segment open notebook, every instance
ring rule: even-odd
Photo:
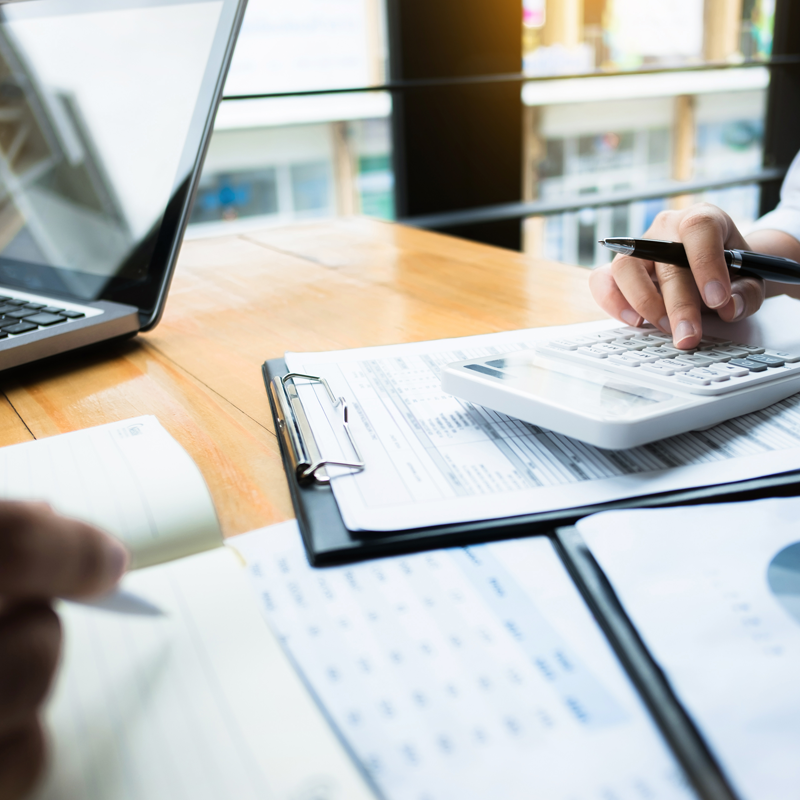
[[[46,500],[63,513],[95,523],[127,542],[137,569],[126,575],[116,596],[123,614],[93,603],[59,602],[64,631],[63,661],[45,715],[50,734],[51,754],[48,772],[34,795],[37,800],[153,800],[157,798],[200,800],[274,798],[289,800],[343,800],[369,798],[373,794],[322,716],[260,614],[236,551],[224,546],[213,505],[202,476],[189,456],[152,416],[139,418],[0,449],[0,497]]]

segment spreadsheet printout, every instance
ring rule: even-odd
[[[441,391],[439,372],[443,364],[521,349],[568,329],[572,333],[618,326],[614,320],[563,327],[534,329],[446,340],[323,353],[286,353],[286,364],[291,371],[326,377],[336,395],[348,400],[351,427],[367,467],[362,473],[337,476],[331,483],[345,526],[352,531],[392,531],[565,509],[669,491],[734,482],[800,468],[800,395],[703,431],[692,432],[624,451],[606,451],[456,398]],[[706,320],[706,331],[793,351],[800,350],[800,302],[783,297],[768,300],[758,319],[723,327],[720,321]],[[322,386],[296,383],[322,455],[331,458],[353,458],[341,421],[341,412],[332,406]]]
[[[800,497],[669,509],[608,512],[579,521],[579,531],[610,582],[632,623],[727,775],[738,797],[748,800],[782,800],[799,796],[800,780],[800,586]]]
[[[387,800],[475,800],[491,797],[519,800],[541,797],[550,800],[687,800],[695,796],[546,537],[437,551],[326,569],[309,568],[295,521],[233,538],[231,544],[244,556],[267,618],[348,748]]]

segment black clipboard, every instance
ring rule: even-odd
[[[601,568],[592,555],[575,527],[557,528],[552,540],[567,570],[675,756],[681,764],[690,782],[703,800],[739,800],[713,753],[692,720],[675,695],[666,677],[645,646]]]
[[[768,496],[792,496],[800,490],[800,470],[728,484],[700,487],[605,503],[528,515],[392,532],[352,532],[345,527],[330,487],[299,477],[297,458],[292,453],[294,435],[306,435],[313,443],[313,435],[291,418],[292,409],[287,409],[276,392],[275,378],[280,382],[289,375],[284,359],[271,359],[263,364],[262,371],[295,512],[310,564],[319,567],[422,550],[548,533],[559,527],[571,525],[583,516],[605,510],[695,504],[716,501],[742,501]],[[323,462],[315,464],[311,456],[301,467],[310,479]]]

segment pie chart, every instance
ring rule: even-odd
[[[781,550],[771,561],[767,570],[767,579],[770,590],[779,602],[794,619],[800,625],[800,542],[796,542]]]

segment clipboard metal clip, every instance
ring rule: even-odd
[[[353,474],[364,470],[366,465],[349,426],[348,407],[345,398],[335,396],[325,378],[299,373],[289,373],[272,379],[270,386],[275,407],[278,411],[277,418],[279,433],[282,437],[298,482],[304,484],[315,482],[319,484],[329,484],[331,479],[326,467],[335,466],[348,468]],[[342,407],[342,424],[351,447],[356,456],[356,461],[325,459],[321,455],[297,391],[296,378],[323,385],[334,408]]]

